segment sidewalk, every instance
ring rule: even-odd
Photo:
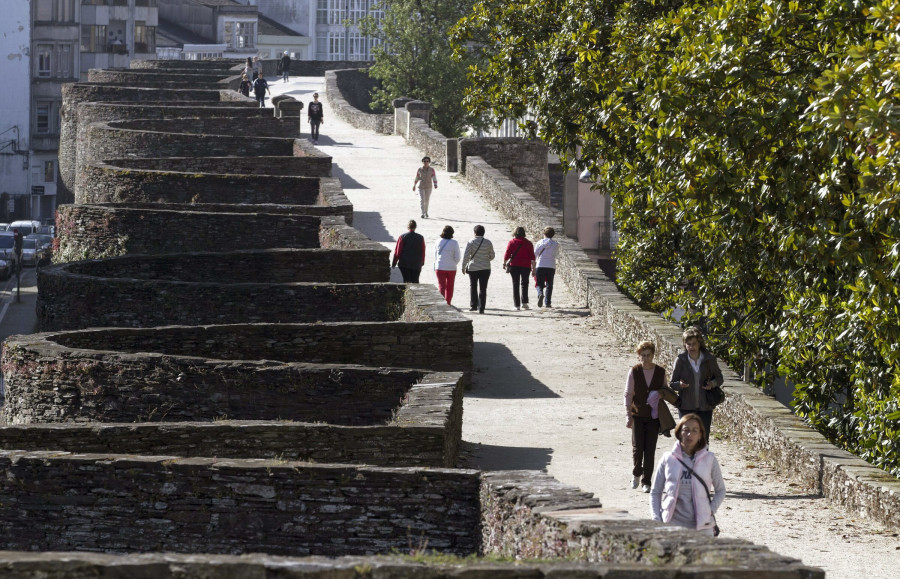
[[[510,278],[501,269],[502,255],[514,225],[503,222],[463,181],[437,167],[439,186],[431,196],[430,219],[420,219],[418,195],[411,189],[422,153],[406,144],[404,138],[360,131],[332,116],[327,103],[318,148],[333,158],[334,170],[354,208],[354,227],[391,249],[411,218],[416,220],[427,244],[426,266],[421,274],[422,283],[437,284],[431,268],[433,245],[444,225],[452,225],[461,247],[471,238],[474,225],[482,223],[497,252],[488,287],[488,302],[485,316],[468,312],[468,278],[458,272],[453,304],[473,319],[475,383],[464,399],[463,435],[466,466],[485,469],[545,469],[559,480],[594,493],[606,507],[627,509],[635,517],[649,518],[649,496],[630,489],[631,457],[630,431],[624,427],[623,393],[627,371],[637,360],[632,344],[624,344],[607,331],[559,284],[554,290],[554,310],[513,310]],[[726,536],[743,538],[826,569],[829,577],[890,577],[900,562],[900,541],[876,525],[830,507],[828,502],[782,480],[759,457],[749,456],[735,444],[714,438],[712,446],[723,468],[728,494],[717,519]],[[283,85],[280,79],[271,83],[273,95],[285,93],[308,103],[314,90],[324,97],[323,77],[301,77]],[[660,438],[656,458],[671,447],[674,439]],[[537,242],[541,232],[527,231],[528,238]],[[392,272],[392,281],[402,281],[398,271]],[[531,287],[530,304],[536,306],[536,298]]]

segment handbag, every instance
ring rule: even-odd
[[[522,245],[520,244],[510,257],[509,260],[505,261],[503,265],[504,271],[507,273],[511,273],[511,267],[510,263],[514,258],[520,249],[521,249]]]
[[[704,480],[695,473],[689,466],[676,456],[675,458],[681,463],[691,476],[696,478],[701,484],[705,490],[707,498],[710,500],[710,504],[712,504],[712,498],[709,489]],[[720,536],[720,530],[715,519],[714,513],[712,515],[714,523],[714,536]]]
[[[724,392],[720,386],[716,386],[716,387],[708,390],[704,389],[704,395],[706,404],[713,408],[724,402],[725,398]]]
[[[469,259],[463,266],[462,271],[464,275],[468,275],[469,271],[469,267],[472,261],[480,249],[480,248],[483,243],[484,239],[483,236],[478,246]]]

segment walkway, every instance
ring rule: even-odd
[[[558,479],[594,493],[606,507],[622,507],[638,517],[649,517],[648,496],[630,489],[630,432],[624,426],[622,395],[627,369],[637,361],[630,344],[624,344],[593,320],[586,309],[576,306],[565,287],[556,287],[553,310],[513,311],[510,278],[503,273],[497,258],[491,275],[486,315],[471,315],[475,333],[475,381],[465,397],[463,431],[466,465],[486,469],[545,469]],[[723,533],[768,546],[774,551],[826,569],[829,577],[894,577],[900,562],[900,539],[876,525],[830,507],[828,502],[784,481],[760,460],[729,441],[714,439],[712,447],[723,467],[729,494],[718,517]],[[355,209],[353,226],[390,249],[410,218],[416,219],[430,251],[444,224],[453,226],[461,246],[470,238],[474,224],[482,224],[501,256],[512,229],[455,175],[438,169],[439,187],[432,196],[429,219],[419,219],[418,195],[411,188],[422,154],[398,137],[359,131],[332,116],[326,102],[319,148],[333,158],[335,177],[339,177]],[[324,96],[323,78],[300,77],[286,84],[271,82],[272,94],[289,94],[307,103],[316,89]],[[468,315],[468,279],[459,273],[453,304]],[[422,283],[437,283],[428,263],[422,275]],[[661,439],[657,456],[671,444],[671,439]],[[529,239],[540,238],[538,232],[528,231]],[[400,281],[399,271],[394,271],[392,281]]]

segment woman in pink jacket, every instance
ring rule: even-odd
[[[517,312],[520,308],[529,309],[528,288],[531,278],[531,274],[535,269],[535,257],[533,243],[526,238],[525,229],[520,226],[515,229],[513,238],[509,241],[504,254],[504,265],[508,267],[508,273],[512,276],[514,305]]]
[[[719,535],[714,515],[724,499],[726,491],[719,464],[714,454],[707,450],[706,432],[699,416],[691,413],[682,417],[675,429],[675,435],[678,440],[671,451],[663,455],[657,467],[650,493],[651,516],[654,520],[700,531],[710,535]]]

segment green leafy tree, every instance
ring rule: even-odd
[[[432,128],[449,137],[461,136],[467,126],[477,124],[480,118],[467,111],[462,105],[465,90],[469,85],[467,77],[468,60],[453,60],[448,38],[448,30],[471,9],[474,0],[381,0],[385,15],[379,21],[368,17],[359,27],[366,35],[379,39],[382,43],[373,49],[375,63],[369,70],[369,74],[380,81],[380,87],[374,91],[372,106],[378,110],[392,111],[392,100],[402,96],[432,102]],[[478,58],[473,52],[471,59]]]
[[[570,158],[579,149],[578,167],[589,166],[613,198],[621,237],[617,254],[621,286],[640,302],[661,312],[680,304],[689,308],[688,322],[705,323],[718,352],[738,368],[749,361],[760,383],[770,383],[777,371],[796,384],[794,409],[829,437],[877,465],[900,475],[900,231],[899,221],[900,114],[897,110],[900,60],[900,1],[885,0],[869,8],[851,0],[821,0],[801,3],[778,0],[645,1],[571,0],[509,2],[484,0],[453,30],[454,47],[463,56],[474,42],[489,56],[470,71],[473,85],[465,100],[472,110],[500,117],[534,115],[522,128]]]

